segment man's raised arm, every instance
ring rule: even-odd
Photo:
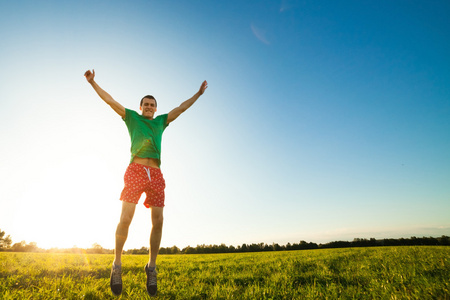
[[[198,98],[202,95],[208,86],[207,85],[207,81],[205,80],[201,85],[201,86],[198,92],[193,96],[189,99],[183,102],[180,106],[175,108],[171,111],[169,112],[167,120],[167,124],[168,124],[173,121],[180,115],[196,102]]]
[[[92,72],[89,70],[87,70],[84,75],[86,79],[91,85],[100,97],[102,99],[118,114],[123,118],[125,118],[125,108],[119,103],[113,99],[111,95],[110,95],[99,86],[94,80],[95,75],[95,71],[93,69]]]

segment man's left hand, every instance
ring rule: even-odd
[[[208,86],[208,84],[206,80],[201,84],[201,86],[198,93],[200,94],[198,95],[202,95]]]

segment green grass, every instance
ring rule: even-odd
[[[356,248],[229,254],[177,255],[159,255],[158,260],[158,299],[450,299],[449,283],[450,273],[450,247],[430,246],[406,247]],[[109,287],[109,277],[111,264],[113,259],[113,255],[40,254],[33,253],[0,253],[0,299],[143,299],[148,298],[145,288],[145,275],[143,267],[147,261],[147,256],[123,256],[123,292],[121,297],[116,297],[111,294]]]

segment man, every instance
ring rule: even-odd
[[[165,182],[160,169],[161,147],[162,134],[166,127],[191,106],[195,103],[198,98],[203,94],[207,87],[207,83],[205,80],[196,94],[168,113],[154,118],[154,114],[157,110],[157,103],[155,97],[148,95],[143,97],[140,104],[141,115],[134,111],[125,108],[115,100],[94,81],[95,71],[87,70],[84,75],[96,92],[126,123],[131,139],[131,160],[124,177],[125,186],[121,194],[122,208],[120,220],[116,230],[115,243],[115,258],[112,268],[110,282],[112,293],[119,296],[122,291],[121,266],[121,258],[123,249],[128,233],[128,229],[133,218],[136,206],[141,195],[145,191],[146,197],[144,204],[147,208],[151,208],[152,227],[150,237],[149,261],[144,267],[147,277],[147,291],[151,297],[157,294],[157,283],[156,260],[160,245],[162,233]]]

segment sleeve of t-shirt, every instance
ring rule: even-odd
[[[138,114],[135,111],[125,108],[125,118],[122,118],[123,121],[127,124],[129,124],[133,116],[131,115],[136,114]]]
[[[163,129],[164,129],[170,125],[168,124],[167,123],[168,114],[164,114],[159,116],[162,118]]]

